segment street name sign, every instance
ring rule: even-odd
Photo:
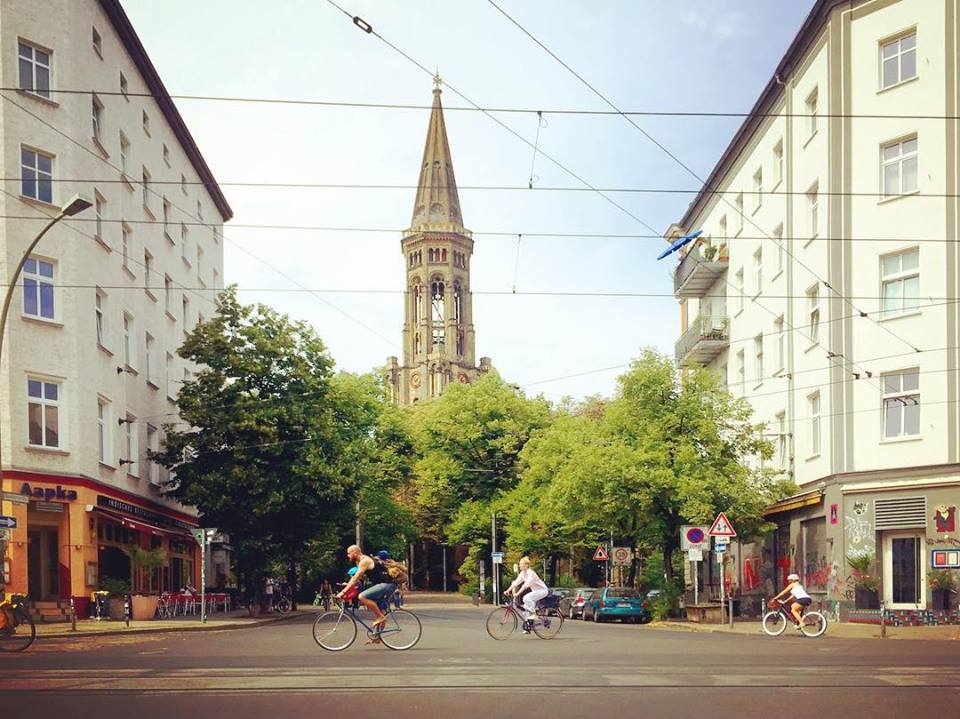
[[[681,527],[681,549],[686,551],[692,549],[709,549],[709,527],[705,526],[694,526],[686,525]]]
[[[609,557],[603,545],[599,545],[596,550],[593,556],[593,561],[608,561]]]
[[[736,532],[723,511],[721,511],[717,516],[708,532],[710,536],[717,537],[721,536],[726,537],[733,537],[737,536]]]
[[[10,516],[0,516],[0,528],[12,529],[17,528],[17,518]]]
[[[504,557],[504,552],[492,552],[492,564],[502,564]]]

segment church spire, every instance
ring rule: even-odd
[[[451,155],[447,138],[441,100],[441,79],[438,73],[434,78],[435,87],[433,91],[434,98],[423,156],[414,209],[409,232],[462,232],[464,228]]]

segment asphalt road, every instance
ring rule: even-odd
[[[42,640],[24,654],[0,656],[0,712],[5,716],[44,717],[131,717],[135,719],[203,717],[236,719],[310,716],[451,718],[470,717],[699,717],[841,717],[845,719],[960,715],[960,655],[956,642],[807,639],[792,634],[777,638],[658,630],[641,626],[566,622],[560,635],[550,642],[518,633],[502,643],[489,639],[483,627],[487,610],[470,607],[414,607],[424,624],[423,639],[412,651],[396,652],[359,641],[343,653],[325,652],[312,641],[310,616],[259,628],[199,633]]]

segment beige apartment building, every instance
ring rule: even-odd
[[[960,567],[960,535],[955,514],[960,503],[960,326],[957,301],[960,276],[958,194],[960,4],[955,0],[818,0],[751,111],[683,217],[670,229],[667,240],[703,230],[682,256],[675,273],[675,293],[681,305],[681,336],[675,345],[678,363],[699,363],[720,373],[733,394],[748,399],[775,445],[774,467],[797,481],[802,493],[769,509],[768,518],[780,527],[771,540],[742,545],[730,558],[731,590],[752,606],[784,585],[785,574],[797,570],[811,589],[836,607],[852,607],[857,596],[848,559],[869,556],[886,608],[918,614],[936,603],[926,577],[933,568]]]
[[[0,135],[4,180],[0,202],[0,277],[9,277],[28,244],[67,199],[77,193],[94,204],[89,210],[54,227],[29,259],[11,306],[0,372],[0,424],[3,446],[3,513],[17,519],[3,560],[7,590],[25,593],[34,601],[84,600],[107,577],[130,581],[135,590],[154,591],[199,584],[196,544],[190,535],[196,514],[161,496],[161,469],[146,459],[146,450],[160,448],[164,423],[175,420],[177,390],[193,369],[175,354],[186,333],[215,311],[214,298],[223,278],[222,226],[233,213],[118,0],[5,0],[0,6],[0,72],[5,89],[0,94]],[[154,573],[132,572],[125,548],[162,548],[169,561]],[[56,615],[57,605],[41,605]]]

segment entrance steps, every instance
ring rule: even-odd
[[[70,621],[70,605],[68,600],[62,600],[58,601],[43,601],[31,602],[28,607],[28,611],[33,618],[35,622],[49,623],[66,622]]]

